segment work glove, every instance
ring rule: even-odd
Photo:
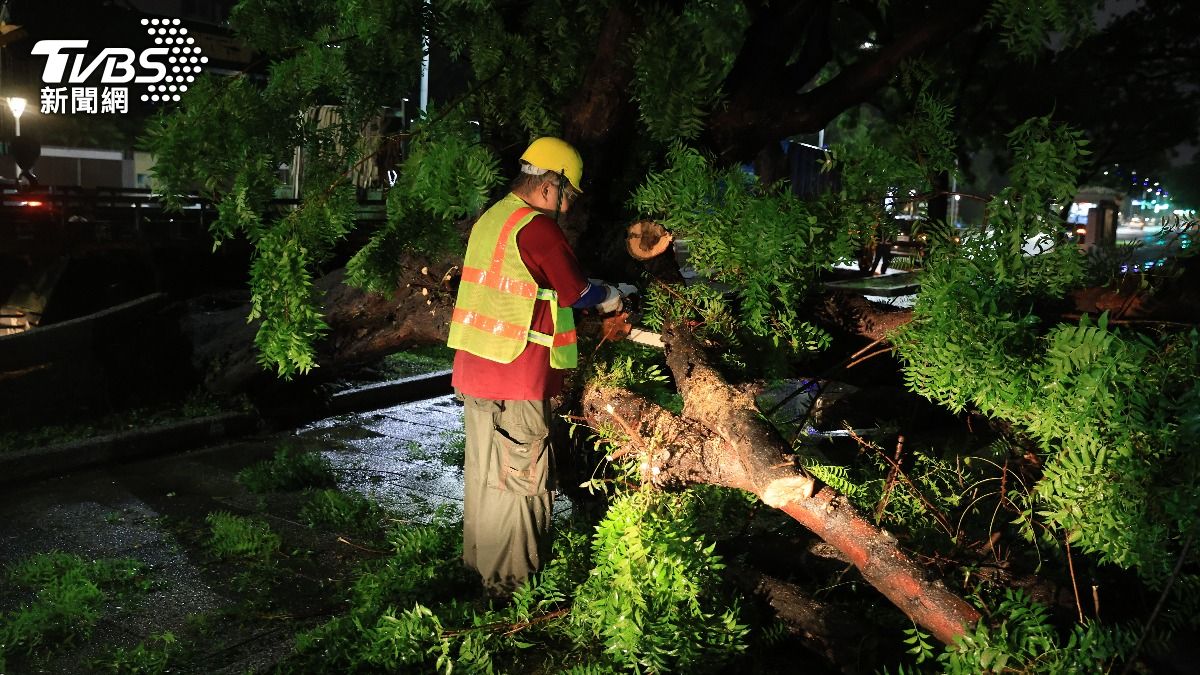
[[[606,296],[597,306],[597,311],[602,315],[611,314],[621,309],[623,297],[620,291],[615,287],[605,283]]]

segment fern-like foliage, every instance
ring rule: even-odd
[[[499,161],[490,150],[478,142],[477,135],[461,111],[453,111],[446,115],[428,118],[417,125],[397,181],[387,194],[387,222],[347,264],[348,282],[374,292],[389,293],[396,290],[398,275],[402,272],[395,263],[405,252],[432,255],[461,250],[463,243],[455,228],[457,221],[478,214],[486,205],[491,191],[500,181]]]
[[[88,637],[114,599],[148,589],[149,585],[144,578],[145,564],[132,559],[111,559],[85,560],[76,554],[54,551],[38,554],[15,563],[4,571],[5,582],[28,593],[29,602],[0,614],[0,667],[4,667],[8,658],[48,651],[59,645]]]
[[[780,186],[764,186],[737,167],[719,169],[705,154],[678,143],[668,153],[666,169],[650,174],[633,195],[632,204],[640,214],[658,221],[686,242],[690,262],[699,272],[721,287],[653,290],[649,302],[649,320],[656,326],[665,318],[707,321],[706,327],[733,340],[739,329],[795,350],[817,350],[829,343],[827,334],[801,318],[795,309],[814,287],[818,273],[852,251],[850,234],[823,225],[810,207]]]
[[[206,520],[210,527],[209,548],[217,555],[223,558],[239,558],[255,563],[268,563],[279,551],[282,541],[279,535],[271,531],[268,525],[260,519],[238,516],[222,511],[209,513]]]
[[[926,193],[935,174],[954,170],[957,141],[951,127],[955,111],[931,89],[937,77],[926,63],[913,62],[901,69],[898,86],[899,93],[908,104],[898,121],[890,124],[882,120],[857,118],[857,123],[847,125],[839,132],[840,140],[829,147],[829,169],[838,169],[841,178],[839,199],[870,204],[878,208],[887,208],[887,202],[903,202],[910,192]]]
[[[168,204],[179,205],[179,195],[196,190],[217,204],[218,219],[210,225],[216,242],[244,236],[255,249],[251,276],[252,310],[249,318],[260,322],[255,342],[262,365],[287,378],[316,366],[314,343],[327,331],[313,286],[314,271],[327,260],[337,242],[351,229],[356,209],[355,194],[349,176],[377,150],[365,139],[379,140],[363,131],[376,121],[381,106],[397,103],[416,84],[422,52],[423,4],[415,1],[341,0],[315,4],[298,13],[293,3],[270,0],[245,0],[232,11],[231,24],[244,44],[252,44],[270,60],[269,75],[263,82],[246,77],[200,78],[184,95],[182,103],[148,129],[148,145],[156,155],[155,180]],[[304,160],[299,207],[281,214],[268,212],[267,204],[280,186],[276,171],[281,164],[293,165],[297,150]],[[317,122],[319,106],[335,104],[336,114]]]
[[[986,15],[987,24],[998,29],[1001,41],[1009,52],[1020,58],[1033,59],[1049,40],[1051,35],[1056,35],[1060,41],[1069,43],[1084,38],[1093,27],[1090,22],[1079,21],[1077,17],[1092,14],[1101,3],[1097,0],[1049,0],[1032,5],[1016,0],[1001,0],[991,4]]]
[[[605,657],[622,669],[650,672],[717,672],[723,660],[743,650],[747,627],[739,623],[737,605],[721,606],[719,570],[725,565],[695,529],[694,501],[686,494],[668,495],[646,492],[627,492],[616,498],[596,530],[593,542],[593,569],[587,580],[578,588],[570,619],[576,641],[585,645],[600,637]]]
[[[286,447],[279,447],[271,460],[256,463],[238,472],[235,478],[253,493],[263,493],[311,488],[330,488],[336,486],[336,480],[331,462],[319,452],[303,452],[291,451]]]
[[[298,636],[297,649],[302,667],[340,668],[349,671],[360,669],[433,669],[435,659],[430,652],[448,653],[452,641],[442,635],[442,620],[429,609],[443,601],[447,594],[465,587],[462,566],[451,563],[460,556],[458,530],[442,518],[428,525],[397,525],[387,535],[390,554],[385,560],[367,564],[349,590],[350,612]]]
[[[984,622],[977,623],[974,631],[965,635],[955,644],[947,647],[938,659],[945,672],[964,675],[983,672],[1029,672],[1063,674],[1090,672],[1106,672],[1121,657],[1130,655],[1137,635],[1118,627],[1107,627],[1094,623],[1073,626],[1064,640],[1058,634],[1045,607],[1031,600],[1023,591],[1009,589],[992,614],[998,619],[991,627]]]
[[[578,523],[561,523],[547,567],[514,592],[507,606],[461,600],[478,592],[478,578],[461,566],[461,523],[436,516],[430,525],[397,524],[387,535],[389,552],[384,559],[365,563],[347,594],[347,613],[297,637],[297,656],[288,665],[294,673],[314,670],[467,673],[508,672],[516,663],[540,672],[715,672],[745,649],[746,627],[738,623],[738,608],[720,589],[721,561],[693,526],[703,506],[692,497],[626,492],[592,536]]]
[[[1043,475],[1020,521],[1028,538],[1054,530],[1080,550],[1096,554],[1100,560],[1136,570],[1153,587],[1165,582],[1179,550],[1177,542],[1194,527],[1200,503],[1190,486],[1200,477],[1200,462],[1190,450],[1198,440],[1184,422],[1192,412],[1184,403],[1200,400],[1200,334],[1143,333],[1111,328],[1103,316],[1096,324],[1084,317],[1076,324],[1043,325],[1036,309],[1078,285],[1084,275],[1082,255],[1066,240],[1048,206],[1072,193],[1076,166],[1087,151],[1079,134],[1037,117],[1009,135],[1017,165],[1011,170],[1013,185],[996,196],[989,208],[989,231],[963,237],[960,244],[944,235],[936,240],[928,260],[913,320],[895,341],[906,362],[905,375],[910,388],[957,411],[969,407],[1012,423],[1037,442],[1045,457]]]
[[[899,216],[919,216],[937,175],[956,173],[955,149],[957,144],[951,129],[953,109],[931,90],[936,79],[927,65],[915,61],[902,69],[898,89],[909,104],[906,113],[894,125],[877,120],[847,115],[839,134],[839,141],[827,149],[824,170],[838,173],[838,188],[821,195],[815,207],[822,222],[847,234],[856,247],[865,253],[878,243],[892,241],[900,230]]]
[[[804,469],[815,478],[846,496],[853,501],[864,492],[864,488],[853,480],[848,466],[825,464],[814,459],[806,458],[804,462]]]
[[[990,611],[993,622],[979,622],[973,630],[936,653],[928,635],[916,629],[905,631],[910,636],[905,640],[916,667],[902,663],[896,671],[900,675],[934,671],[932,667],[936,662],[937,672],[955,675],[973,675],[979,673],[1042,673],[1058,675],[1109,672],[1124,659],[1131,657],[1137,634],[1125,628],[1106,626],[1096,622],[1074,625],[1063,635],[1056,629],[1046,608],[1032,600],[1024,591],[1008,589]]]
[[[523,4],[517,13],[499,3],[458,1],[432,4],[431,25],[449,50],[451,58],[465,62],[476,81],[487,84],[486,95],[472,93],[467,96],[483,127],[505,132],[505,127],[520,129],[525,140],[544,135],[559,135],[561,108],[567,97],[579,84],[593,56],[589,51],[606,9],[601,3],[576,3],[565,0],[536,0]]]
[[[708,112],[721,99],[721,85],[730,70],[741,47],[749,20],[749,13],[741,3],[715,3],[702,0],[688,0],[678,13],[654,5],[646,12],[644,32],[633,40],[634,77],[633,88],[641,119],[651,137],[659,141],[697,138],[703,129]],[[683,35],[693,36],[685,41],[679,38]]]
[[[357,210],[353,178],[371,172],[376,151],[403,141],[405,160],[387,200],[388,222],[352,260],[348,280],[374,292],[394,291],[400,258],[415,253],[436,255],[458,248],[455,222],[479,212],[500,180],[496,157],[480,143],[480,131],[494,130],[500,145],[524,143],[534,136],[559,133],[562,108],[578,86],[591,55],[588,50],[606,9],[602,6],[553,0],[532,0],[515,13],[506,5],[484,1],[429,3],[418,0],[330,0],[296,11],[295,3],[276,0],[245,0],[232,13],[231,24],[243,43],[255,45],[268,61],[267,77],[202,78],[190,87],[179,106],[152,125],[148,145],[156,155],[155,180],[169,204],[180,205],[180,195],[197,191],[216,204],[218,217],[211,227],[216,242],[243,236],[253,247],[251,320],[259,321],[256,343],[260,363],[287,378],[317,366],[315,345],[327,331],[313,279],[354,224]],[[419,81],[426,34],[434,34],[474,78],[475,85],[437,112],[429,111],[410,133],[381,135],[383,108],[400,106]],[[277,175],[282,164],[300,173],[298,206],[273,212],[267,207],[281,185]]]

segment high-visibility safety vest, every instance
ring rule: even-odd
[[[573,312],[570,307],[559,307],[555,290],[539,288],[521,258],[517,245],[517,235],[538,213],[517,196],[509,194],[486,211],[474,225],[469,238],[458,295],[450,326],[448,346],[500,363],[509,363],[516,359],[530,342],[549,347],[551,367],[559,369],[574,368],[577,364],[577,346]],[[554,334],[548,335],[531,329],[535,303],[539,299],[552,302]]]

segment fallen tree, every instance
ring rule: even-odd
[[[641,457],[646,483],[675,489],[703,483],[750,491],[769,505],[783,511],[844,554],[857,567],[863,578],[919,625],[944,642],[951,643],[980,618],[977,611],[905,554],[895,538],[870,523],[830,487],[816,485],[812,477],[804,474],[797,459],[761,417],[752,399],[730,386],[708,362],[700,346],[686,332],[670,328],[663,335],[667,360],[685,404],[680,417],[628,391],[589,386],[583,394],[583,411],[590,425],[616,429],[620,452],[631,452]]]

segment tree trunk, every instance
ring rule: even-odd
[[[857,616],[845,610],[813,598],[796,586],[749,568],[740,568],[734,571],[741,580],[739,586],[764,599],[787,626],[790,633],[800,639],[810,649],[823,657],[842,672],[847,674],[876,672],[875,663],[864,663],[866,655],[860,647],[868,626]]]
[[[667,361],[685,402],[681,418],[630,392],[589,386],[583,394],[584,415],[593,426],[612,425],[623,433],[622,450],[641,455],[645,479],[658,486],[675,487],[704,483],[747,490],[792,517],[847,556],[868,583],[876,587],[912,620],[943,642],[950,643],[981,618],[976,610],[938,581],[930,581],[928,571],[915,563],[899,548],[894,538],[865,520],[842,496],[826,485],[813,494],[813,480],[799,472],[796,462],[772,428],[762,422],[752,400],[732,387],[709,365],[699,345],[685,332],[669,327],[663,332]]]

